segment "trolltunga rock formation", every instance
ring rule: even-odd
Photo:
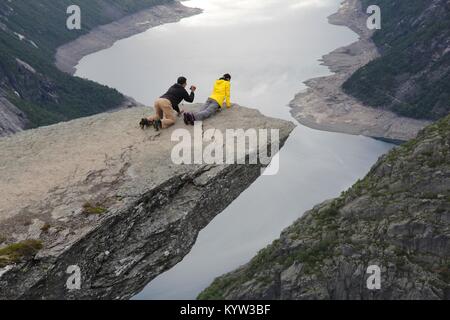
[[[188,128],[181,121],[171,129],[157,132],[152,129],[142,131],[138,125],[139,119],[151,111],[144,108],[133,108],[113,113],[103,114],[24,132],[0,140],[0,299],[92,299],[125,299],[134,295],[155,277],[181,260],[194,244],[199,231],[227,206],[261,174],[262,164],[188,165],[174,165],[171,159],[171,151],[176,142],[171,142],[171,135],[174,129]],[[266,128],[280,129],[279,141],[281,146],[294,128],[292,123],[263,116],[257,111],[237,106],[219,114],[203,124],[203,129]],[[68,290],[66,284],[68,277],[67,268],[73,265],[80,267],[82,279],[80,290]]]

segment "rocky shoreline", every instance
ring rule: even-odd
[[[391,112],[368,107],[362,104],[356,99],[344,93],[340,86],[357,70],[379,56],[378,50],[371,39],[373,32],[366,28],[366,20],[368,16],[364,13],[360,0],[345,0],[337,13],[329,17],[329,23],[336,25],[347,26],[361,37],[358,41],[347,46],[337,49],[323,57],[323,64],[328,67],[334,73],[329,76],[316,78],[306,81],[307,90],[298,94],[290,104],[292,116],[302,124],[315,129],[329,131],[368,136],[392,142],[406,141],[414,138],[421,129],[427,126],[430,122],[401,117]]]
[[[202,9],[187,7],[177,1],[172,4],[162,5],[155,6],[125,17],[109,24],[97,27],[87,34],[82,36],[71,42],[59,47],[55,56],[55,65],[62,71],[73,75],[76,71],[75,67],[83,57],[98,51],[109,48],[117,41],[145,31],[153,27],[167,23],[178,22],[183,18],[202,13]]]

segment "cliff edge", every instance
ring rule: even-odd
[[[0,195],[0,299],[126,299],[138,292],[152,279],[180,261],[193,245],[199,231],[227,206],[261,174],[262,164],[176,165],[171,160],[172,149],[178,143],[170,141],[173,131],[180,128],[189,129],[193,135],[194,127],[186,127],[181,121],[171,129],[157,132],[152,129],[141,131],[138,121],[152,110],[138,107],[111,113],[107,113],[19,133],[13,136],[0,139]],[[224,111],[203,124],[203,133],[207,129],[279,129],[279,141],[282,146],[295,126],[290,122],[265,117],[254,110],[236,106],[232,109]],[[70,265],[81,269],[81,290],[68,290],[66,284],[70,275],[67,271]]]

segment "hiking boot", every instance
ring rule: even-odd
[[[162,121],[158,119],[159,120],[155,120],[153,124],[154,127],[156,131],[158,131],[162,129]]]
[[[188,112],[187,117],[188,124],[193,125],[195,124],[195,118],[193,113],[189,113]]]
[[[183,118],[185,125],[189,125],[190,124],[189,119],[189,113],[184,112],[186,113],[183,114]]]
[[[144,130],[144,129],[149,127],[153,125],[152,121],[149,120],[145,118],[143,118],[140,123],[141,124],[139,124],[142,130]]]

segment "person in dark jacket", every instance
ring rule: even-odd
[[[177,116],[175,112],[180,116],[182,113],[178,105],[184,100],[190,103],[194,102],[196,87],[191,85],[190,94],[186,91],[187,79],[184,77],[179,77],[176,84],[169,88],[167,92],[154,102],[155,113],[156,114],[146,119],[142,119],[140,125],[142,129],[153,125],[157,131],[163,128],[168,128],[176,123]]]

